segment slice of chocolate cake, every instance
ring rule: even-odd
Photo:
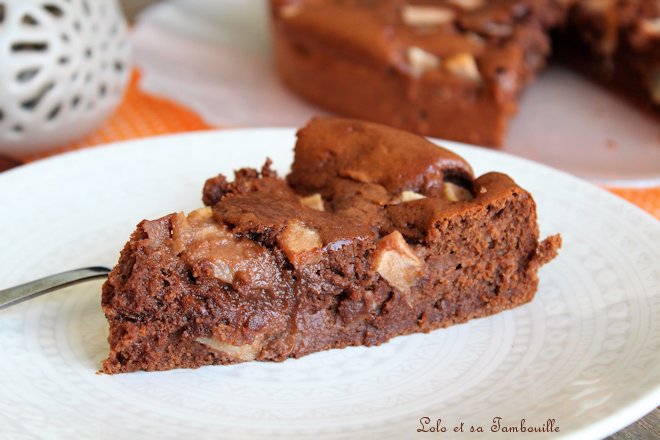
[[[280,361],[321,350],[357,345],[378,345],[397,335],[425,332],[500,312],[531,301],[537,288],[537,269],[555,256],[561,240],[557,235],[539,243],[534,199],[504,174],[490,173],[474,179],[471,168],[462,158],[417,136],[381,125],[351,120],[330,118],[313,120],[299,132],[292,169],[286,180],[279,178],[267,163],[260,172],[249,168],[237,171],[233,183],[221,175],[207,181],[204,190],[205,207],[186,216],[181,213],[139,223],[103,289],[102,305],[110,325],[110,353],[101,370],[107,373],[154,370],[251,361]]]

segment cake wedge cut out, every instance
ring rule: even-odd
[[[505,174],[491,172],[475,178],[469,164],[457,155],[411,133],[373,123],[337,118],[315,118],[299,131],[291,172],[283,179],[273,171],[269,160],[261,170],[246,168],[236,171],[233,182],[221,174],[207,180],[202,193],[205,206],[186,215],[180,212],[141,222],[121,252],[120,258],[103,287],[102,306],[109,323],[110,352],[101,369],[106,373],[165,370],[254,361],[282,361],[323,350],[362,345],[375,346],[401,335],[430,331],[515,308],[532,300],[538,286],[537,269],[555,257],[562,241],[557,234],[540,242],[533,197]]]

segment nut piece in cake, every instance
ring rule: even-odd
[[[196,341],[207,346],[211,349],[224,354],[234,361],[250,361],[255,360],[261,349],[261,338],[256,338],[251,344],[237,345],[233,345],[225,342],[221,342],[213,338],[200,337],[196,339]]]
[[[430,70],[437,69],[440,65],[440,59],[436,56],[418,47],[413,46],[413,47],[408,48],[407,53],[408,61],[410,65],[411,73],[413,76],[418,77]]]
[[[443,193],[445,197],[449,200],[453,202],[464,201],[468,201],[474,199],[473,195],[468,189],[456,184],[449,182],[445,182],[443,186]]]
[[[300,3],[291,3],[283,6],[279,8],[279,14],[282,18],[287,19],[293,18],[300,13],[301,7]]]
[[[205,206],[207,207],[200,208],[190,212],[187,217],[188,221],[198,223],[204,222],[211,219],[213,214],[211,206]]]
[[[278,243],[287,257],[296,267],[307,262],[316,252],[322,248],[322,242],[318,231],[307,226],[299,220],[291,220],[287,225],[278,238]]]
[[[660,17],[655,17],[657,18],[643,20],[640,25],[641,30],[644,35],[650,37],[660,37]]]
[[[475,60],[472,54],[468,53],[459,53],[449,57],[444,60],[444,68],[451,73],[457,76],[474,81],[480,81],[481,77]]]
[[[212,208],[206,207],[188,213],[187,217],[180,213],[176,215],[171,232],[171,241],[170,246],[173,251],[181,256],[192,268],[192,274],[195,278],[204,277],[214,277],[226,283],[232,283],[235,273],[242,271],[252,271],[260,266],[253,263],[265,257],[265,249],[258,244],[246,238],[240,238],[231,233],[226,226],[215,222],[213,218]]]
[[[302,205],[314,210],[321,211],[325,211],[323,200],[320,193],[315,193],[315,194],[308,196],[300,198],[300,201]]]
[[[374,256],[372,267],[378,273],[392,286],[404,293],[408,292],[410,288],[422,273],[424,265],[424,262],[420,259],[406,242],[402,235],[399,231],[394,231],[381,239],[378,243]]]
[[[451,9],[435,6],[409,5],[405,5],[402,10],[402,19],[405,24],[409,26],[437,26],[451,23],[455,18],[455,12]]]
[[[484,0],[449,0],[450,4],[460,8],[467,11],[476,9],[484,5]]]
[[[395,203],[403,203],[411,201],[418,200],[426,198],[424,195],[413,191],[411,191],[405,190],[407,191],[402,191],[396,199],[395,198]]]

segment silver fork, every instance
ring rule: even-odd
[[[0,309],[2,309],[66,286],[74,284],[94,278],[106,277],[110,269],[100,266],[96,266],[67,271],[52,275],[10,288],[0,290]]]

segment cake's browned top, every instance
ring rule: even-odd
[[[513,188],[522,191],[507,175],[492,173],[475,181],[470,166],[456,154],[432,144],[422,137],[374,123],[338,118],[315,118],[298,132],[295,160],[286,182],[277,178],[267,165],[262,171],[263,178],[255,180],[252,174],[238,173],[234,182],[229,184],[222,176],[207,181],[204,192],[204,201],[213,207],[214,218],[221,224],[227,224],[234,233],[247,235],[267,244],[285,246],[286,232],[292,223],[304,227],[322,247],[347,240],[362,239],[375,240],[396,230],[410,240],[427,241],[437,222],[449,216],[474,210]]]
[[[428,192],[450,178],[460,179],[469,182],[473,179],[471,166],[457,155],[443,148],[439,148],[424,138],[405,131],[395,129],[378,124],[340,118],[324,119],[318,118],[313,120],[298,132],[298,141],[295,152],[296,158],[287,181],[295,187],[301,186],[307,192],[324,190],[334,179],[340,178],[360,183],[380,185],[390,193],[398,193],[405,190],[421,192]]]

